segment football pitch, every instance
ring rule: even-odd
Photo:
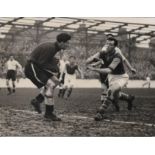
[[[143,136],[141,137],[150,136],[155,136],[155,89],[128,89],[123,90],[136,96],[136,98],[134,101],[134,106],[132,111],[127,111],[127,103],[120,101],[120,112],[115,112],[114,107],[110,106],[107,112],[107,118],[100,122],[95,122],[93,119],[98,107],[100,106],[100,97],[101,89],[88,89],[84,88],[74,89],[70,99],[66,100],[57,97],[57,89],[55,92],[55,105],[56,113],[62,118],[62,122],[56,122],[48,121],[44,119],[43,114],[38,114],[34,112],[33,108],[30,104],[30,100],[39,92],[33,88],[18,88],[14,94],[7,96],[7,90],[4,88],[0,90],[0,136],[20,136],[29,137],[36,136],[40,137],[44,136],[57,137],[67,137],[65,136],[74,137],[83,137],[87,136],[96,137],[105,137],[109,136],[116,137],[128,137],[133,136],[131,137]],[[44,103],[42,106],[44,112]]]

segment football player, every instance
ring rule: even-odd
[[[41,113],[41,104],[44,100],[45,102],[45,113],[44,117],[50,120],[55,121],[61,121],[61,119],[54,114],[54,90],[56,86],[60,83],[58,77],[57,79],[58,72],[59,74],[58,60],[55,56],[57,53],[68,48],[71,37],[69,34],[65,33],[60,33],[62,34],[57,35],[56,40],[57,41],[53,43],[51,42],[42,43],[32,51],[30,58],[27,63],[25,67],[25,73],[26,77],[30,79],[40,90],[40,92],[31,102],[35,109],[38,113]]]
[[[19,62],[14,59],[14,56],[11,55],[9,58],[9,59],[6,63],[6,68],[7,72],[6,77],[6,83],[8,91],[8,95],[12,94],[10,93],[15,93],[16,87],[16,83],[15,83],[17,76],[17,69],[22,75],[23,73],[22,67]],[[10,79],[12,82],[12,89],[9,83]]]
[[[151,87],[151,77],[150,79],[151,75],[152,74],[148,74],[147,78],[146,76],[146,81],[142,84],[143,88],[144,86],[148,86],[146,87],[149,88]]]
[[[82,78],[83,78],[82,75],[82,73],[80,69],[76,63],[76,58],[74,56],[70,56],[69,59],[69,63],[68,63],[65,65],[63,73],[62,73],[60,78],[61,80],[64,72],[65,74],[64,87],[65,89],[63,90],[62,97],[64,97],[66,90],[67,92],[67,96],[65,97],[66,99],[69,98],[72,92],[76,78],[76,72],[77,70]]]
[[[122,89],[127,83],[129,77],[128,76],[124,68],[122,56],[121,57],[120,53],[116,52],[116,48],[118,43],[116,39],[112,38],[108,38],[106,43],[105,50],[103,50],[87,60],[87,63],[90,63],[94,58],[98,59],[102,59],[104,63],[104,67],[102,68],[98,68],[90,66],[89,67],[90,70],[103,74],[108,75],[108,79],[109,85],[107,92],[107,96],[105,97],[104,101],[101,106],[98,112],[95,117],[95,120],[98,121],[102,120],[104,118],[104,114],[110,103],[114,103],[116,106],[118,103],[119,96]]]
[[[109,86],[108,79],[108,74],[105,74],[99,73],[100,75],[100,79],[101,85],[102,91],[103,89],[101,96],[101,103],[105,101],[104,100],[107,94],[107,90]],[[106,67],[103,61],[99,57],[99,53],[96,53],[96,54],[87,59],[87,64],[88,64],[95,61],[97,62],[91,64],[91,66],[95,67],[96,66],[100,66],[100,68],[104,68]],[[130,95],[126,93],[122,92],[120,92],[119,97],[120,100],[127,101],[128,103],[128,110],[132,110],[132,103],[135,98],[133,95]],[[120,49],[117,47],[115,47],[115,49],[116,53],[120,53],[119,54],[122,58],[124,64],[128,67],[130,71],[134,74],[136,73],[136,71],[131,65],[129,62],[122,53]],[[107,40],[111,38],[114,38],[114,36],[110,34],[107,35]],[[100,51],[104,53],[106,50],[106,46],[103,46],[102,50]],[[117,104],[115,104],[116,111],[119,111],[119,105]]]

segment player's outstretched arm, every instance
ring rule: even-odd
[[[135,68],[134,69],[126,58],[125,57],[124,61],[126,65],[133,74],[137,74],[135,73],[137,72]]]
[[[16,66],[20,73],[23,74],[23,69],[21,64],[17,61],[16,62]]]
[[[89,66],[88,65],[88,69],[92,71],[93,71],[104,74],[108,74],[112,72],[113,71],[109,68],[97,68]]]
[[[124,63],[133,74],[137,73],[136,72],[136,69],[132,67],[128,60],[127,59],[123,54],[121,50],[118,48],[116,48],[116,50],[121,56],[124,62]]]
[[[93,59],[100,60],[99,56],[100,58],[100,53],[99,52],[90,57],[86,60],[86,64],[89,64],[93,62],[95,60]]]
[[[96,62],[89,65],[91,66],[94,67],[96,67],[103,64],[104,63],[101,59]]]

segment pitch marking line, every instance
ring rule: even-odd
[[[155,127],[155,124],[147,123],[140,122],[136,122],[132,121],[133,122],[129,121],[131,122],[127,121],[123,121],[115,120],[104,119],[105,123],[106,122],[116,123],[123,124],[138,125],[151,127]],[[84,119],[93,121],[94,119],[90,117],[77,115],[70,115],[72,116],[68,115],[64,115],[60,114],[60,117],[71,118],[80,119]],[[32,114],[37,116],[38,114],[38,116],[41,115],[36,112],[31,111],[27,110],[23,110],[11,109],[11,111],[17,112],[21,112],[29,114]],[[1,107],[0,109],[2,109]]]
[[[117,123],[121,124],[125,124],[138,125],[143,125],[151,127],[155,127],[155,124],[148,123],[136,122],[132,122],[124,121],[114,120],[104,119],[105,122]],[[71,117],[77,119],[82,119],[93,120],[95,119],[91,118],[85,116],[81,116],[75,115],[76,116],[72,115],[74,116],[61,115],[59,116],[67,117]]]

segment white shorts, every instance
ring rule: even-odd
[[[109,86],[116,84],[116,83],[119,84],[120,88],[121,86],[121,89],[127,85],[129,78],[128,74],[124,73],[126,74],[119,75],[115,75],[111,74],[108,75]]]
[[[101,83],[101,89],[103,90],[107,90],[107,85],[103,83]]]
[[[67,74],[65,75],[64,86],[71,87],[73,87],[75,83],[76,79],[76,75],[75,74],[71,75],[72,74]]]

